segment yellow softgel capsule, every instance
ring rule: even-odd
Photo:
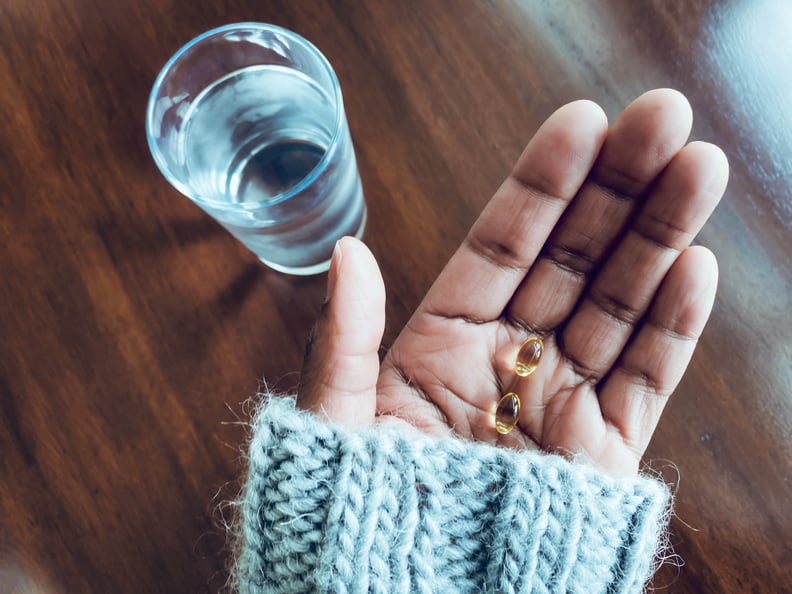
[[[518,421],[520,408],[520,401],[519,396],[515,393],[511,392],[504,395],[498,403],[495,414],[495,425],[497,432],[504,435],[509,433],[516,425]]]
[[[526,340],[520,348],[516,358],[515,369],[515,373],[521,377],[526,377],[535,371],[538,365],[542,355],[543,349],[543,344],[540,338],[534,336]]]

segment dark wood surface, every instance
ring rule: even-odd
[[[0,3],[0,550],[0,593],[215,593],[224,584],[228,557],[223,525],[238,485],[246,399],[266,381],[281,390],[295,387],[305,339],[324,294],[324,277],[293,279],[267,270],[202,212],[168,186],[156,168],[145,144],[144,113],[148,93],[159,68],[184,42],[214,26],[242,20],[272,22],[300,32],[323,50],[339,73],[369,208],[367,240],[381,263],[389,293],[387,347],[540,122],[563,102],[584,97],[597,101],[614,117],[628,101],[649,88],[672,85],[687,94],[695,111],[694,137],[722,145],[733,170],[726,198],[698,239],[720,258],[721,282],[714,313],[687,376],[670,404],[646,458],[679,486],[671,539],[680,558],[657,573],[654,586],[673,592],[792,592],[792,117],[792,51],[789,45],[792,12],[785,2],[679,0],[358,2],[227,0],[10,0]]]

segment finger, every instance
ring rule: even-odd
[[[545,334],[565,321],[579,299],[590,277],[600,264],[636,208],[640,207],[650,185],[687,141],[692,122],[691,108],[683,95],[670,89],[661,89],[645,93],[628,106],[610,129],[599,157],[591,175],[571,204],[508,308],[507,318],[518,326],[539,334]]]
[[[508,178],[503,182],[428,293],[418,311],[449,317],[458,317],[481,321],[490,321],[499,317],[537,255],[551,230],[586,177],[599,151],[607,129],[607,121],[601,109],[590,101],[577,101],[561,108],[549,117],[526,147]]]
[[[712,308],[716,291],[718,272],[715,256],[706,248],[695,246],[684,251],[676,261],[664,281],[648,315],[601,388],[600,401],[603,417],[619,431],[628,445],[640,456],[647,446],[669,397],[678,384],[687,367]]]
[[[593,281],[560,336],[562,352],[582,380],[597,383],[613,365],[637,324],[645,314],[660,284],[678,256],[688,246],[710,215],[724,192],[728,176],[728,164],[722,151],[713,145],[699,142],[690,144],[677,154],[663,173],[643,208],[638,214]]]
[[[376,388],[379,372],[379,348],[384,330],[385,316],[385,289],[379,268],[372,254],[363,243],[351,237],[344,237],[336,244],[328,277],[328,300],[314,329],[307,351],[299,388],[297,402],[299,407],[325,414],[330,420],[352,426],[359,426],[373,422],[376,408]]]

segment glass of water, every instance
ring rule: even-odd
[[[313,274],[327,270],[335,242],[344,235],[361,236],[365,224],[366,209],[338,80],[326,58],[306,39],[288,30],[268,24],[240,23],[211,30],[188,43],[169,60],[157,78],[149,99],[146,124],[148,142],[155,161],[168,181],[226,228],[271,268],[291,274]]]

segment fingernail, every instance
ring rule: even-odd
[[[339,239],[336,243],[334,248],[328,273],[327,286],[327,292],[325,300],[325,304],[329,301],[334,291],[341,264],[342,256],[342,252]]]

